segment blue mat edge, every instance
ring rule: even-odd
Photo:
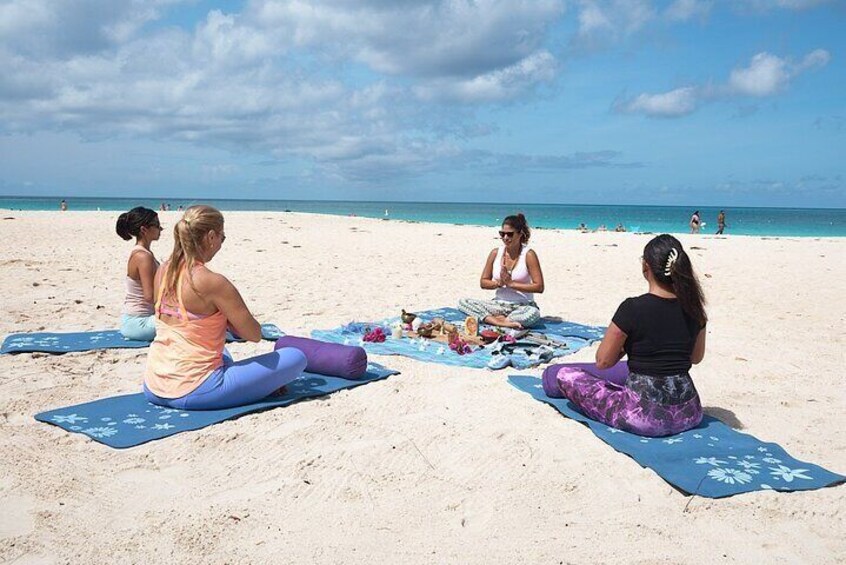
[[[291,405],[304,400],[314,399],[330,395],[341,390],[349,390],[373,382],[383,380],[402,373],[397,370],[388,368],[376,363],[369,364],[382,372],[371,377],[358,380],[340,379],[347,381],[350,385],[332,391],[315,394],[298,395],[294,398],[280,397],[275,400],[266,400],[250,405],[231,409],[246,409],[239,413],[222,421],[236,420],[244,416]],[[92,441],[113,449],[127,449],[183,433],[205,428],[215,424],[200,424],[179,429],[173,432],[149,438],[142,442],[123,445],[113,445],[102,441],[98,438],[90,436],[79,431],[66,428],[48,419],[54,412],[87,405],[101,401],[103,397],[94,400],[64,407],[47,410],[37,413],[33,417],[36,421],[55,426],[64,431],[71,434],[78,434]],[[143,393],[132,393],[103,398],[123,398],[139,396],[143,396]],[[326,376],[304,372],[303,376],[310,375],[320,377]]]
[[[63,351],[55,350],[47,350],[37,347],[9,348],[6,343],[23,336],[49,336],[58,335],[63,333],[72,334],[120,332],[114,328],[109,330],[86,330],[78,332],[25,332],[8,334],[0,345],[0,354],[8,354],[13,355],[25,353],[43,353],[55,355],[112,349],[135,349],[149,347],[151,342],[125,339],[117,344],[86,349],[76,349]],[[284,334],[280,328],[272,323],[262,324],[262,341],[274,341]],[[246,341],[227,333],[227,343],[242,343]]]
[[[761,492],[761,490],[750,488],[736,492],[729,492],[719,495],[712,495],[696,491],[690,491],[679,485],[674,483],[655,469],[644,462],[642,457],[607,441],[603,434],[598,433],[599,428],[609,427],[587,417],[574,409],[568,399],[547,397],[545,393],[537,394],[536,384],[542,383],[540,376],[513,374],[508,376],[508,382],[519,391],[527,394],[536,400],[554,407],[558,413],[567,418],[586,426],[595,436],[612,449],[629,457],[644,468],[649,469],[674,488],[687,495],[716,499],[729,497],[748,492]],[[809,490],[814,490],[836,486],[846,482],[846,476],[830,471],[818,465],[798,459],[789,454],[778,444],[761,440],[755,436],[734,429],[713,417],[705,415],[701,424],[693,430],[706,430],[711,424],[718,423],[726,426],[736,433],[744,435],[754,439],[762,444],[774,447],[801,464],[820,469],[832,477],[827,483],[820,485],[803,486],[799,484],[787,491],[776,490],[775,492],[785,492]],[[557,403],[567,403],[572,415],[563,412]],[[696,481],[700,484],[707,474],[707,469],[703,467],[703,475]],[[527,385],[522,385],[520,381],[524,381]]]

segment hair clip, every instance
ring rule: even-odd
[[[672,248],[669,253],[665,266],[664,273],[665,276],[670,277],[672,273],[673,268],[679,255],[677,250],[674,248]]]

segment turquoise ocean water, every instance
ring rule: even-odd
[[[694,209],[688,207],[600,205],[393,202],[281,200],[203,200],[223,211],[288,211],[377,218],[386,218],[409,221],[497,226],[506,215],[519,211],[525,213],[532,227],[576,229],[581,222],[593,230],[603,223],[611,231],[620,222],[630,231],[688,233],[688,221]],[[726,235],[826,237],[846,237],[846,209],[739,208],[725,208],[727,219]],[[122,211],[141,204],[157,211],[162,200],[133,198],[67,198],[70,211],[87,210]],[[60,198],[0,197],[0,210],[58,210]],[[718,208],[698,208],[705,224],[702,234],[714,234]],[[167,201],[175,211],[179,205],[188,206],[201,201],[173,199]]]

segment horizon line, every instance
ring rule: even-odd
[[[451,201],[384,200],[309,199],[287,198],[231,198],[215,197],[202,199],[193,197],[133,196],[76,196],[60,195],[42,196],[0,195],[0,199],[58,200],[75,198],[82,199],[123,200],[168,200],[199,201],[203,200],[231,202],[313,202],[403,204],[455,204],[478,205],[515,206],[525,205],[532,206],[542,206],[546,205],[561,206],[595,207],[610,206],[635,207],[653,207],[694,209],[699,208],[719,208],[730,209],[751,208],[788,210],[792,209],[805,210],[833,210],[846,211],[846,206],[821,207],[817,206],[769,206],[731,205],[637,204],[596,204],[553,202],[525,202],[515,203],[511,202]]]

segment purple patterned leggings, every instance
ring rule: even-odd
[[[640,435],[654,437],[671,435],[696,427],[701,421],[703,415],[699,396],[688,373],[666,377],[655,377],[629,372],[626,364],[621,362],[613,368],[601,371],[591,364],[552,365],[545,370],[543,376],[543,386],[547,396],[570,399],[580,412],[593,419],[619,429]]]

